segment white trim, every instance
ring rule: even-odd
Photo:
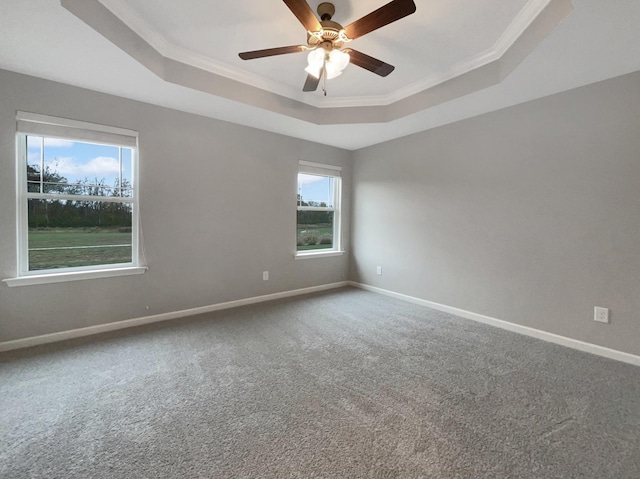
[[[16,152],[16,210],[17,214],[16,221],[16,262],[17,274],[20,275],[26,270],[28,270],[28,200],[27,195],[28,191],[27,180],[28,176],[26,167],[27,163],[27,154],[26,136],[17,132],[15,136]],[[6,283],[10,286],[12,284]]]
[[[310,252],[303,251],[295,253],[294,257],[296,260],[305,259],[317,258],[324,257],[341,256],[346,252],[342,251],[338,251],[328,248],[324,250],[310,250]]]
[[[342,170],[342,167],[335,165],[328,164],[322,163],[312,162],[304,160],[299,160],[299,165],[312,167],[316,167],[320,168],[333,170],[340,171]]]
[[[18,111],[16,115],[16,122],[17,132],[28,135],[54,138],[58,138],[131,148],[137,148],[138,140],[138,133],[132,130],[76,120]]]
[[[28,199],[57,200],[82,201],[98,201],[104,203],[134,203],[134,196],[126,197],[99,196],[95,195],[79,195],[60,193],[44,193],[28,192]],[[64,186],[68,186],[67,184],[63,184]],[[91,186],[98,186],[96,185],[88,185]]]
[[[67,127],[88,130],[138,138],[138,131],[127,129],[83,121],[27,112],[16,111],[16,120],[34,123]]]
[[[630,364],[640,367],[640,356],[589,343],[506,321],[472,312],[395,292],[349,280],[349,285],[368,291],[377,293],[451,314],[485,324],[546,341],[559,345]]]
[[[563,346],[633,365],[640,366],[640,356],[569,338],[460,309],[352,281],[343,281],[328,284],[237,300],[201,307],[126,320],[32,337],[0,342],[0,352],[25,348],[139,326],[211,312],[301,295],[349,286],[384,295],[444,312],[475,321],[546,341]]]
[[[24,348],[72,339],[149,324],[227,309],[279,299],[349,286],[349,281],[339,282],[304,288],[237,300],[206,306],[148,316],[60,332],[9,341],[0,342],[0,352]]]
[[[132,266],[130,267],[95,269],[83,271],[75,271],[44,274],[39,274],[27,275],[14,278],[10,278],[2,280],[10,287],[24,286],[44,284],[64,282],[122,276],[136,275],[145,273],[148,268],[144,266]]]
[[[334,212],[337,210],[333,207],[326,207],[306,206],[299,206],[297,207],[298,211],[323,211]]]
[[[343,238],[342,215],[342,177],[334,180],[334,232],[333,245],[334,251],[339,252],[343,251]]]
[[[341,177],[342,167],[329,164],[325,164],[305,161],[300,159],[299,163],[298,172],[300,174],[317,175],[333,177]]]

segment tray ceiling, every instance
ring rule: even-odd
[[[359,123],[395,119],[413,113],[418,109],[497,83],[570,13],[573,7],[570,0],[478,0],[472,3],[461,0],[441,0],[419,1],[415,13],[355,40],[347,45],[396,66],[396,71],[384,78],[352,65],[341,76],[327,83],[328,96],[321,91],[301,93],[305,77],[306,55],[301,53],[244,61],[236,54],[243,51],[306,43],[306,31],[284,3],[278,0],[265,1],[237,0],[233,2],[212,2],[201,0],[178,2],[163,0],[152,2],[141,0],[62,0],[62,5],[165,80],[264,108],[270,102],[266,91],[301,104],[294,113],[275,102],[267,109],[318,124],[337,123]],[[386,4],[388,0],[337,1],[334,19],[346,25]],[[454,83],[455,93],[440,92],[426,104],[415,96],[455,79],[464,81],[464,89]],[[327,115],[314,110],[320,108],[343,108],[351,111]],[[224,88],[218,88],[218,76],[238,83],[225,94],[230,85],[223,80]],[[363,107],[390,107],[396,108],[378,108],[375,114]],[[411,99],[404,108],[398,106],[407,98]],[[309,5],[315,9],[320,2],[312,1]],[[131,37],[140,37],[136,45],[131,42]]]
[[[267,58],[245,62],[238,58],[237,52],[289,45],[306,44],[306,31],[282,1],[237,0],[233,2],[190,1],[100,0],[106,7],[164,56],[226,76],[321,107],[354,104],[387,104],[395,99],[406,96],[494,60],[507,50],[548,4],[550,0],[480,0],[472,2],[465,0],[444,0],[418,1],[415,13],[356,40],[348,45],[396,66],[396,70],[387,78],[382,78],[352,65],[338,78],[329,82],[329,97],[323,98],[320,91],[302,94],[301,88],[305,78],[306,55],[302,53]],[[332,19],[346,25],[385,4],[389,0],[363,0],[357,1],[335,0],[336,12]],[[314,11],[320,1],[308,2]]]
[[[620,0],[604,3],[598,0],[416,0],[416,13],[353,41],[350,46],[397,67],[386,79],[350,64],[341,77],[327,81],[328,95],[301,92],[305,77],[306,55],[302,53],[242,62],[237,52],[305,43],[305,30],[281,0],[250,1],[168,0],[17,0],[0,4],[0,67],[165,106],[350,149],[354,149],[596,81],[640,69],[640,40],[635,32],[640,16],[639,3]],[[388,0],[335,0],[336,12],[333,19],[345,25],[384,5]],[[319,1],[308,2],[314,11]]]

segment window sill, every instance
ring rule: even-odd
[[[297,260],[302,259],[306,259],[324,257],[342,256],[346,251],[337,251],[333,250],[331,251],[324,251],[302,252],[298,252],[293,256]]]
[[[10,278],[3,280],[9,287],[23,286],[54,283],[112,277],[133,275],[144,274],[148,270],[146,266],[132,267],[85,271],[78,271],[61,273],[43,274],[23,276],[14,278]]]

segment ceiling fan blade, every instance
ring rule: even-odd
[[[375,58],[350,48],[342,50],[350,55],[350,63],[372,72],[380,76],[385,77],[389,75],[395,68],[395,67]]]
[[[376,10],[345,27],[345,32],[348,38],[353,40],[375,30],[398,20],[416,11],[416,6],[413,0],[394,0],[389,3]]]
[[[307,78],[303,87],[303,91],[306,92],[315,91],[319,85],[320,79],[310,74],[308,74]]]
[[[308,31],[316,32],[322,29],[322,27],[319,22],[312,9],[305,0],[283,0],[288,7],[306,29]]]
[[[247,60],[285,54],[304,52],[308,50],[308,46],[296,45],[294,46],[289,46],[259,50],[239,53],[239,57],[244,60]]]

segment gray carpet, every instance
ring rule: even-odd
[[[0,478],[600,478],[640,478],[640,368],[589,355],[360,290],[346,289],[224,311],[177,321],[0,355]]]

